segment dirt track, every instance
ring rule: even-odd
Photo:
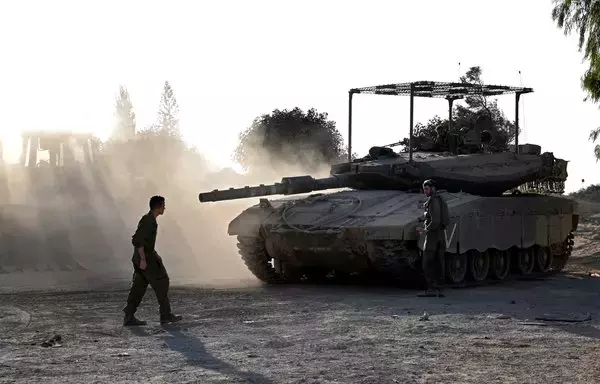
[[[149,291],[139,312],[140,317],[152,321],[149,326],[127,330],[120,325],[127,284],[123,281],[112,282],[80,277],[80,285],[72,284],[71,288],[96,283],[94,292],[15,292],[0,294],[0,382],[88,383],[101,382],[186,383],[579,383],[596,383],[600,374],[600,278],[586,277],[585,273],[597,266],[595,227],[587,227],[579,239],[569,274],[542,281],[516,282],[508,285],[449,291],[444,299],[415,298],[415,292],[390,288],[322,286],[261,287],[250,281],[250,287],[226,289],[183,287],[173,289],[172,295],[173,307],[187,317],[181,325],[161,328],[157,321],[157,310],[153,293]],[[593,320],[574,324],[535,321],[535,317],[547,314],[580,319],[589,313]],[[41,343],[55,334],[62,335],[60,346],[44,348]],[[426,311],[429,320],[419,320]]]

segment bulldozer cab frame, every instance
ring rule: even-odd
[[[409,142],[408,148],[409,152],[409,162],[413,162],[413,155],[414,103],[414,97],[439,98],[445,98],[448,102],[448,115],[449,127],[452,123],[452,116],[453,102],[468,96],[496,96],[510,94],[515,94],[515,152],[519,154],[519,144],[518,140],[519,132],[519,101],[522,94],[532,93],[534,89],[525,87],[517,87],[497,85],[485,85],[465,83],[424,81],[417,81],[417,82],[381,85],[358,88],[349,89],[348,131],[348,163],[352,163],[352,114],[353,98],[354,94],[368,94],[385,95],[410,96],[410,119]]]
[[[40,152],[47,151],[48,158],[47,160],[48,165],[53,168],[60,168],[78,163],[88,166],[94,163],[97,151],[95,149],[93,140],[94,136],[90,133],[78,133],[66,131],[26,131],[22,133],[22,147],[20,163],[20,167],[31,168],[35,168],[39,166],[41,161],[46,161],[40,159]]]

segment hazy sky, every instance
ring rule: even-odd
[[[574,38],[566,38],[550,19],[552,0],[520,0],[486,1],[479,0],[301,1],[190,1],[122,1],[1,0],[0,5],[1,135],[7,140],[18,135],[20,129],[68,129],[94,132],[105,138],[112,128],[115,96],[121,83],[128,87],[138,118],[138,129],[153,122],[164,80],[170,80],[180,104],[182,131],[187,141],[202,150],[210,160],[221,166],[228,166],[240,131],[249,125],[253,118],[276,108],[313,107],[328,113],[346,137],[347,117],[347,90],[352,87],[421,80],[454,81],[468,66],[481,65],[486,83],[533,86],[535,92],[522,98],[521,110],[522,142],[535,143],[569,161],[568,190],[579,188],[583,177],[587,183],[600,181],[588,133],[598,125],[599,108],[584,102],[579,80],[585,68]],[[353,149],[362,155],[371,146],[395,142],[408,134],[408,97],[356,96]],[[446,116],[446,101],[418,99],[415,105],[416,119],[423,122],[437,113]],[[514,98],[506,95],[499,100],[509,118],[514,119]]]

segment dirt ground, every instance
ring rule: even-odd
[[[151,322],[146,327],[123,328],[120,323],[128,282],[120,279],[112,281],[96,276],[66,272],[62,275],[38,276],[38,287],[19,286],[20,274],[0,275],[0,383],[374,383],[598,383],[600,378],[600,279],[589,275],[600,267],[600,238],[596,239],[598,226],[594,220],[581,226],[577,239],[575,254],[565,274],[541,281],[522,281],[500,286],[450,290],[444,298],[417,298],[414,291],[385,287],[309,286],[265,287],[250,279],[228,287],[175,286],[171,294],[173,307],[186,317],[182,324],[160,327],[154,294],[149,289],[139,312],[140,317]],[[580,320],[590,314],[591,320],[578,323],[540,321],[535,317],[550,316]],[[62,338],[47,348],[41,344],[58,334]],[[39,290],[40,285],[53,285],[52,290]]]

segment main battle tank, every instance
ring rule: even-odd
[[[308,176],[285,177],[280,183],[201,193],[200,202],[219,201],[263,196],[309,194],[273,200],[262,198],[258,204],[247,209],[229,223],[228,234],[237,236],[239,252],[250,271],[259,279],[268,283],[295,282],[300,280],[353,275],[371,278],[410,281],[421,279],[423,236],[415,230],[422,225],[424,196],[420,187],[424,179],[434,179],[439,193],[449,207],[450,223],[445,232],[447,246],[445,275],[447,284],[479,283],[488,280],[505,280],[512,276],[552,273],[563,269],[572,251],[573,237],[579,219],[576,202],[552,193],[538,193],[542,190],[562,189],[567,176],[567,162],[548,152],[541,153],[541,146],[516,144],[512,151],[486,152],[463,154],[409,151],[398,153],[387,147],[373,147],[365,158],[332,166],[329,178],[315,178]]]

